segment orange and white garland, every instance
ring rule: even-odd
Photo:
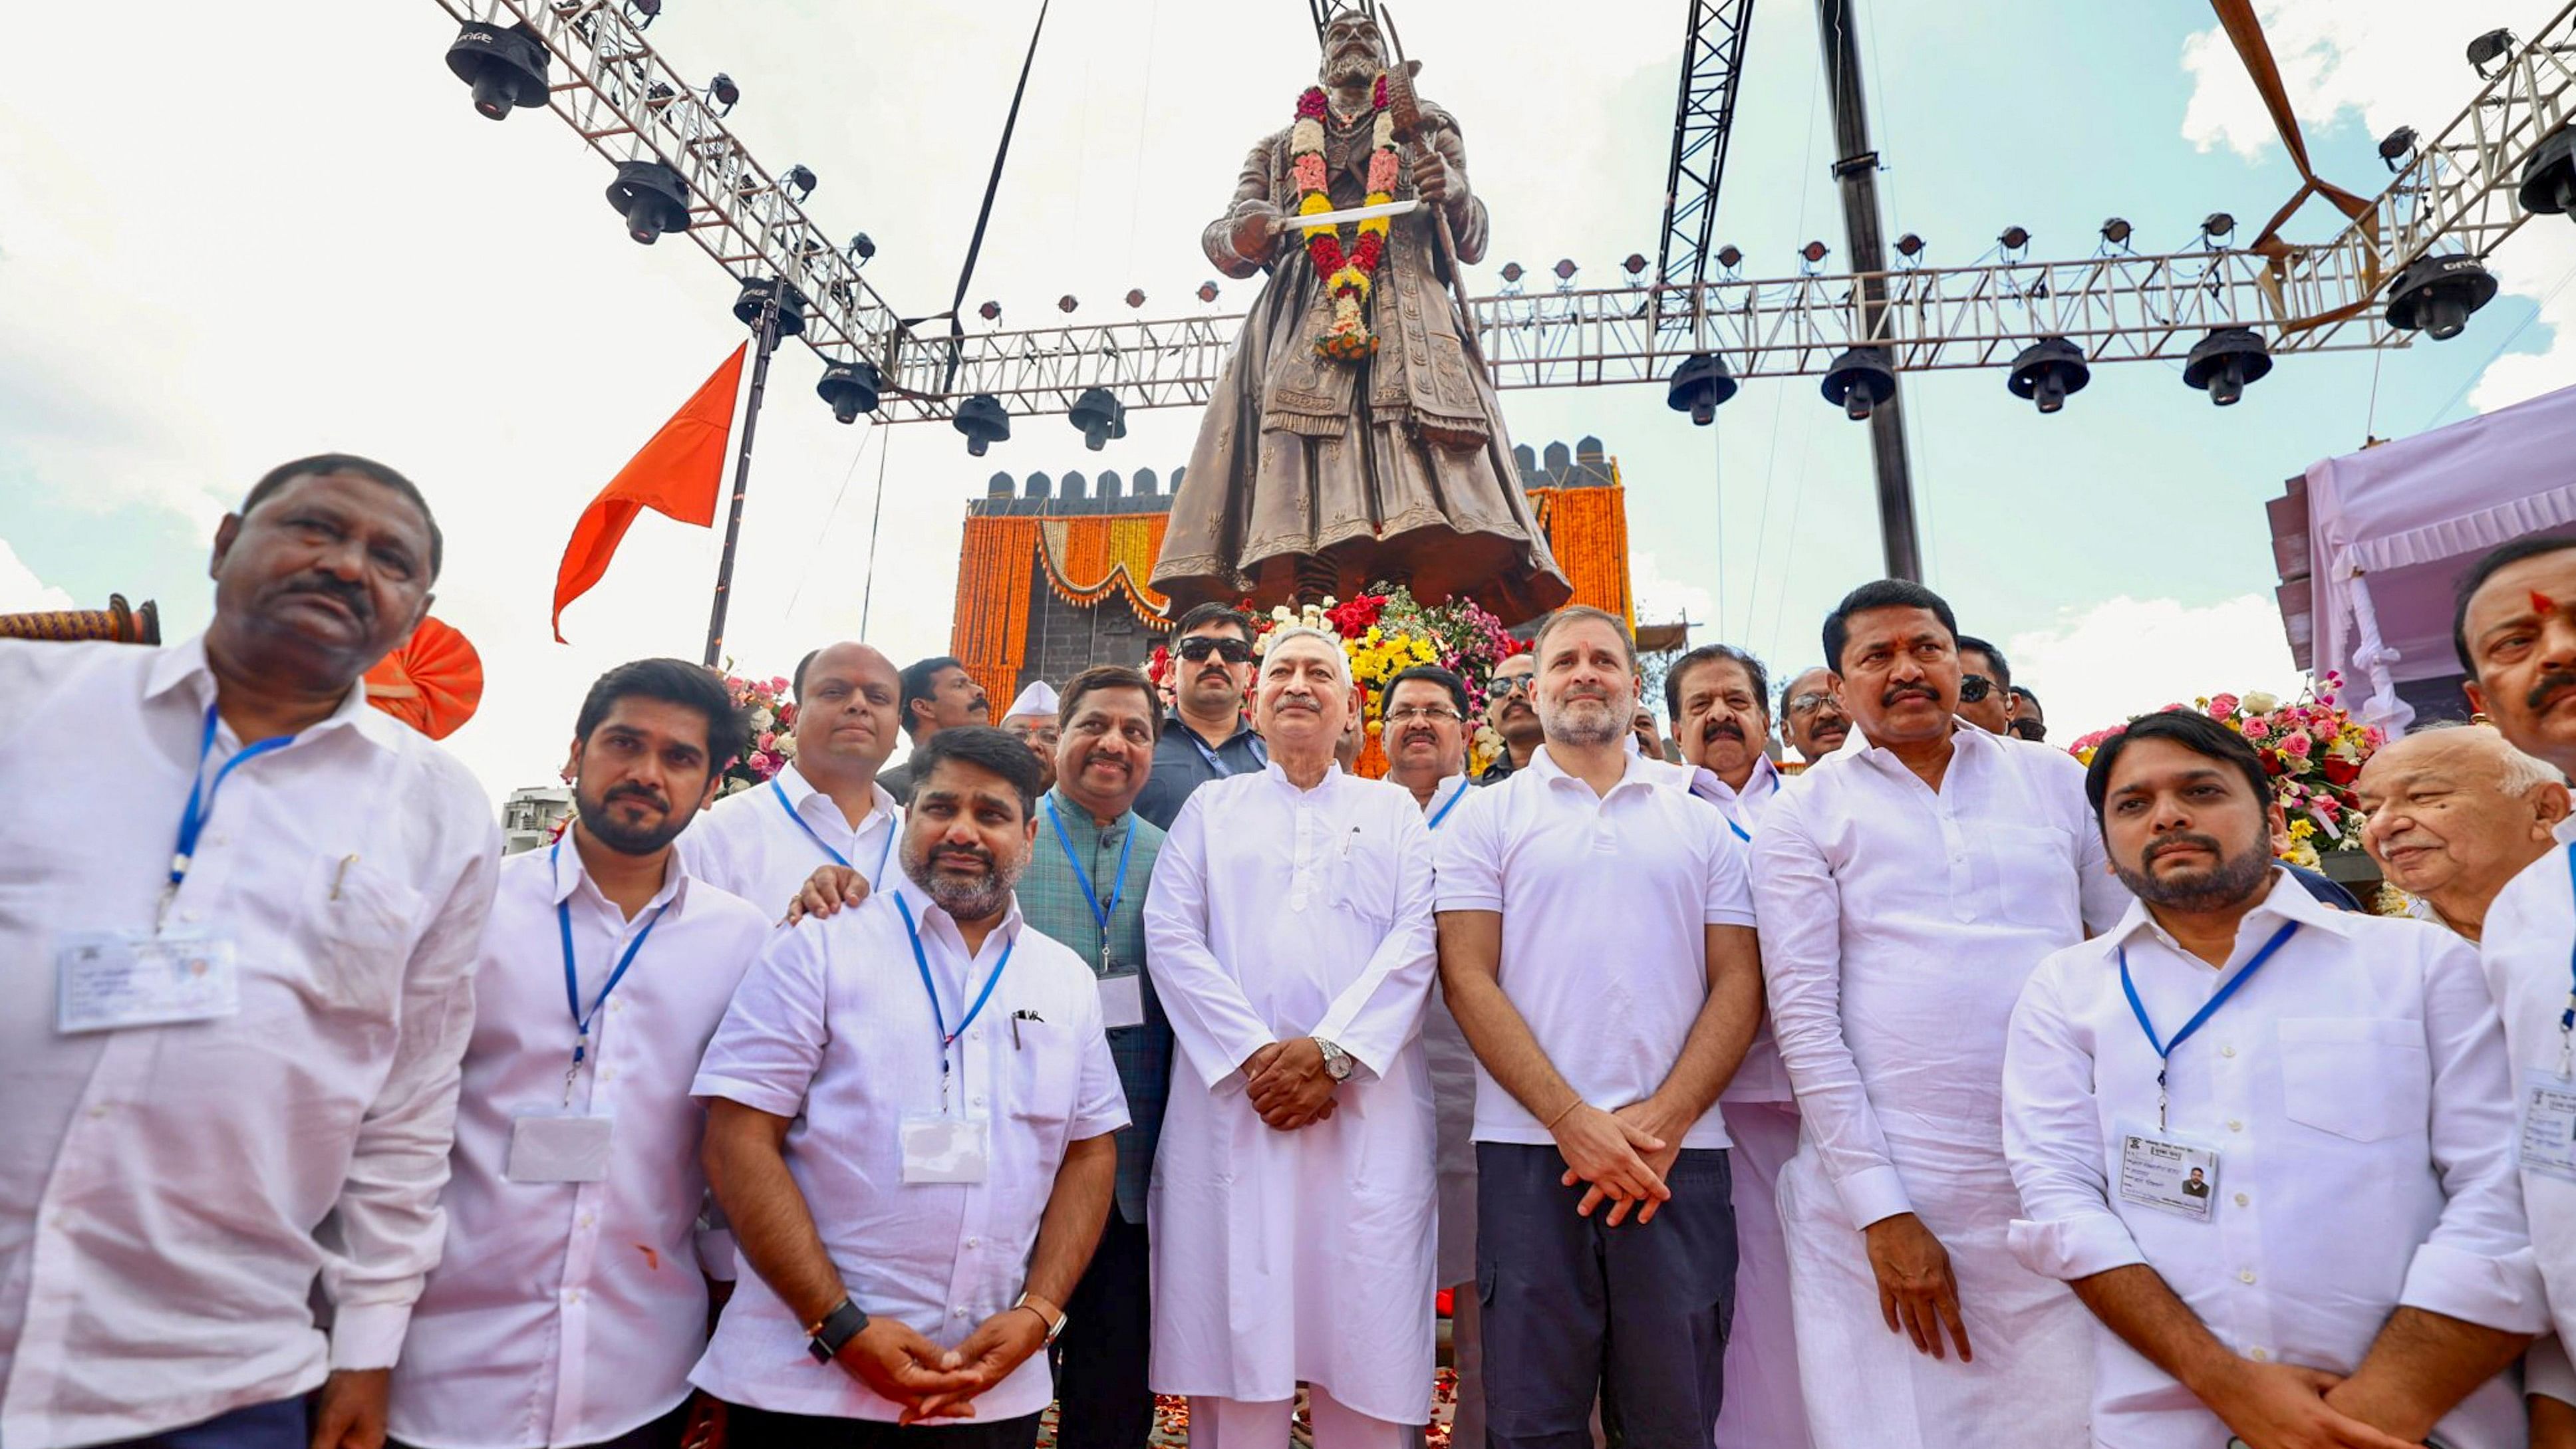
[[[1311,263],[1333,297],[1332,317],[1324,333],[1313,340],[1319,355],[1345,361],[1358,361],[1375,353],[1379,340],[1368,330],[1363,309],[1372,285],[1372,276],[1384,258],[1391,218],[1377,217],[1357,223],[1357,241],[1346,254],[1337,227],[1328,225],[1303,228],[1304,242]],[[1299,193],[1298,214],[1313,215],[1335,210],[1329,194],[1329,170],[1325,155],[1326,92],[1318,85],[1301,93],[1290,137],[1291,174]],[[1374,206],[1391,202],[1397,181],[1398,158],[1387,101],[1387,81],[1381,73],[1373,89],[1371,146],[1364,204]]]

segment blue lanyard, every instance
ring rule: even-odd
[[[579,1068],[586,1058],[592,1024],[668,906],[657,907],[626,948],[586,1014],[582,1011],[578,997],[578,978],[568,899],[557,902],[557,909],[567,1003],[577,1034],[571,1064],[566,1077],[566,1103]],[[559,838],[550,854],[553,867],[559,872],[561,843]]]
[[[1192,744],[1220,778],[1231,778],[1235,772],[1222,760],[1216,750],[1209,747],[1201,737],[1184,723],[1181,728]],[[1268,758],[1265,745],[1257,734],[1250,737],[1249,749],[1259,766],[1266,769]],[[1231,735],[1226,743],[1231,743]]]
[[[2298,922],[2286,922],[2258,951],[2238,974],[2221,986],[2169,1041],[2161,1041],[2131,979],[2124,946],[2117,954],[2124,992],[2137,1020],[2161,1060],[2157,1080],[2159,1091],[2159,1129],[2165,1127],[2166,1069],[2172,1052],[2191,1036],[2227,1002],[2297,932]]]
[[[1046,809],[1063,852],[1075,875],[1102,935],[1104,954],[1108,948],[1107,939],[1111,920],[1121,902],[1136,832],[1134,819],[1129,820],[1120,854],[1117,880],[1106,906],[1102,904],[1090,879],[1072,847],[1053,799],[1050,795],[1046,801]]]
[[[775,797],[781,808],[794,823],[807,834],[832,862],[846,869],[854,869],[849,860],[821,837],[788,800],[774,776],[770,782]],[[881,883],[895,831],[890,822],[887,836],[881,850],[875,873],[868,878],[872,889]]]
[[[1448,814],[1452,811],[1472,786],[1472,782],[1462,777],[1459,788],[1428,822],[1428,830],[1433,831],[1438,830]]]
[[[905,925],[920,976],[934,1013],[934,1025],[940,1037],[942,1105],[943,1115],[947,1109],[950,1068],[949,1048],[962,1036],[980,1014],[1007,966],[1017,939],[1008,942],[984,986],[954,1032],[946,1029],[942,1004],[926,961],[926,957],[908,901],[899,891],[894,896]]]
[[[244,747],[217,769],[211,782],[205,779],[205,760],[210,756],[218,727],[218,708],[210,702],[205,712],[199,756],[192,779],[192,789],[180,822],[163,899],[164,910],[183,884],[206,824],[211,817],[221,786],[233,771],[254,757],[280,750],[295,742],[296,736],[275,736]]]

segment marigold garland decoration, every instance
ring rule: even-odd
[[[1314,344],[1320,355],[1342,361],[1364,360],[1377,350],[1378,340],[1367,326],[1363,309],[1385,251],[1391,218],[1381,216],[1358,222],[1356,242],[1346,253],[1337,226],[1310,226],[1303,229],[1308,258],[1333,298],[1331,321]],[[1325,146],[1326,92],[1316,85],[1300,95],[1290,138],[1292,178],[1299,191],[1298,215],[1309,216],[1333,211]],[[1399,168],[1384,74],[1377,78],[1372,94],[1371,153],[1367,170],[1365,205],[1376,206],[1392,201]]]

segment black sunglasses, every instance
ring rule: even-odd
[[[1991,694],[1994,688],[1993,681],[1983,675],[1963,674],[1958,696],[1959,702],[1971,704],[1983,701]]]
[[[1203,662],[1213,654],[1220,656],[1226,663],[1239,664],[1249,661],[1252,656],[1251,645],[1239,639],[1208,636],[1197,636],[1181,640],[1176,648],[1183,659],[1193,662]]]

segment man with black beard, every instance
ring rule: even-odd
[[[2520,1446],[2525,1426],[2514,1383],[2499,1376],[2547,1320],[2515,1180],[2509,1056],[2474,953],[2449,933],[2326,909],[2272,864],[2288,833],[2260,760],[2241,735],[2195,712],[2171,711],[2143,717],[2097,750],[2085,782],[2114,871],[2138,899],[2109,932],[2052,954],[2030,975],[2013,1016],[2005,1054],[2003,1136],[2025,1216],[2011,1225],[2012,1251],[2032,1271],[2065,1280],[2098,1320],[2092,1430],[2095,1443],[2197,1449],[2233,1435],[2250,1445]]]
[[[738,1239],[744,1275],[692,1380],[727,1403],[734,1442],[770,1449],[856,1449],[921,1443],[949,1449],[1026,1449],[1052,1393],[1042,1349],[1056,1337],[1113,1200],[1118,1164],[1114,1132],[1129,1121],[1105,1032],[1098,980],[1080,957],[1024,922],[1013,893],[1035,842],[1038,766],[1022,743],[1001,730],[972,725],[940,730],[919,745],[897,877],[855,909],[777,933],[738,991],[690,1091],[709,1103],[707,1175]],[[930,1436],[898,1432],[920,1420],[944,1426]]]
[[[552,849],[507,858],[475,975],[475,1028],[467,1048],[446,1192],[447,1250],[420,1297],[392,1384],[389,1426],[395,1440],[440,1449],[516,1449],[576,1445],[666,1449],[679,1443],[690,1368],[704,1344],[709,1270],[732,1277],[730,1239],[697,1231],[707,1187],[697,1159],[706,1113],[687,1093],[701,1054],[767,934],[767,912],[690,875],[673,843],[712,799],[744,727],[720,677],[702,666],[674,659],[642,659],[607,672],[582,703],[570,755],[577,819]]]

